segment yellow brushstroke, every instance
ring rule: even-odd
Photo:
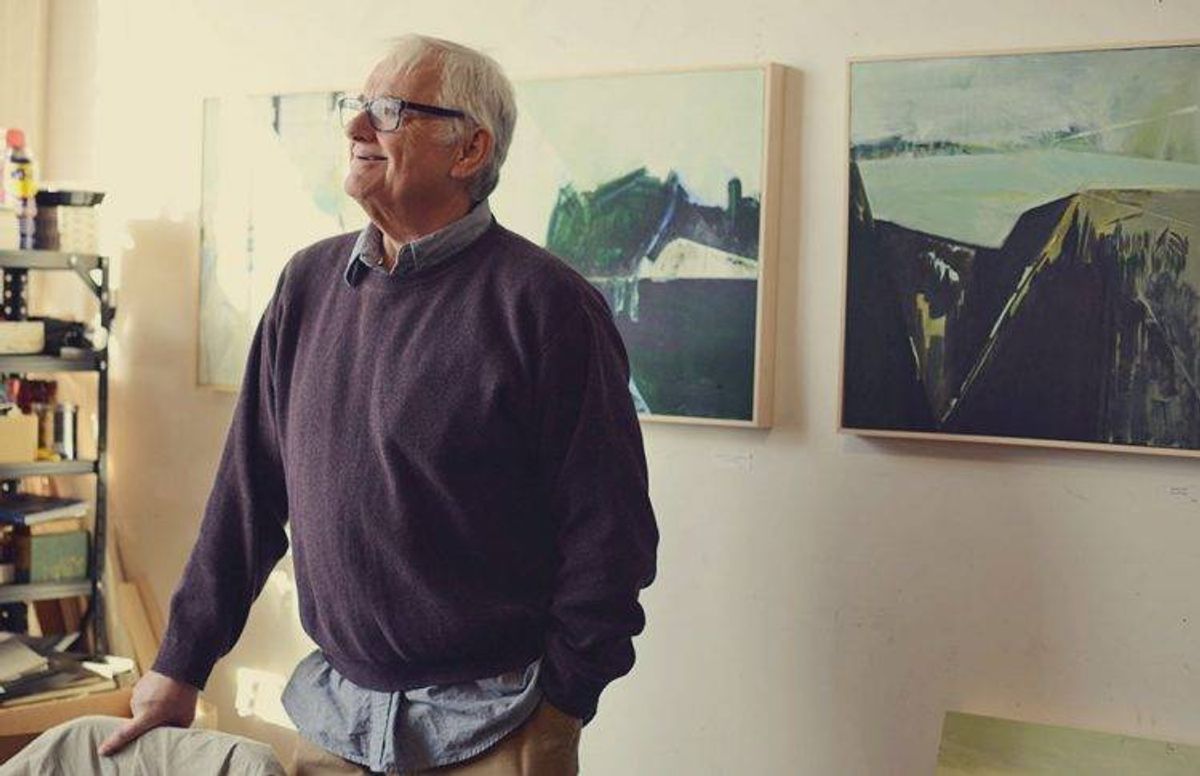
[[[916,300],[917,308],[921,317],[921,327],[924,343],[924,353],[928,355],[934,339],[944,340],[946,329],[946,315],[933,317],[930,313],[931,306],[925,293],[918,293]]]

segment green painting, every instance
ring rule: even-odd
[[[518,82],[519,117],[513,144],[492,204],[499,221],[562,257],[605,295],[630,357],[633,401],[644,418],[764,424],[761,295],[768,255],[762,243],[769,118],[769,68],[728,70],[609,76]]]
[[[605,294],[630,357],[634,403],[643,417],[763,425],[769,420],[769,354],[759,353],[769,320],[762,301],[770,270],[768,248],[760,243],[766,209],[768,141],[772,102],[771,67],[517,82],[519,114],[514,140],[491,203],[500,223],[559,254]],[[234,388],[239,385],[252,334],[285,263],[297,250],[320,239],[364,226],[366,216],[342,190],[346,167],[346,142],[334,108],[341,91],[210,99],[204,106],[199,383]]]
[[[1159,776],[1181,776],[1200,773],[1200,747],[1065,727],[1042,725],[977,715],[951,712],[945,716],[936,772],[936,776]]]
[[[873,432],[932,433],[951,436],[1188,452],[1200,450],[1200,258],[1193,249],[1200,241],[1200,46],[1168,46],[1088,51],[856,62],[851,67],[849,234],[842,414],[843,428]]]

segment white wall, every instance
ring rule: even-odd
[[[99,13],[56,13],[52,37],[98,34],[97,101],[78,138],[94,144],[96,158],[72,160],[110,192],[108,247],[122,259],[112,450],[114,512],[130,539],[129,566],[150,576],[165,601],[190,548],[234,399],[195,388],[200,96],[235,91],[264,92],[358,83],[383,37],[414,30],[449,37],[492,51],[514,77],[773,61],[792,67],[785,120],[776,427],[769,432],[654,426],[645,429],[662,537],[660,578],[644,597],[650,620],[634,674],[610,687],[583,742],[584,771],[591,774],[925,774],[933,768],[942,713],[950,708],[1200,743],[1200,599],[1200,490],[1195,461],[916,443],[871,443],[836,435],[838,340],[845,200],[846,60],[849,56],[1063,46],[1200,37],[1199,0],[993,0],[658,2],[400,2],[100,0]],[[285,673],[308,648],[283,585],[260,599],[242,642],[216,671],[208,693],[220,706],[223,726],[286,746],[287,734],[232,713],[232,673],[238,665]],[[54,66],[49,95],[72,93],[79,74]],[[52,139],[71,108],[55,101],[48,112]]]
[[[28,146],[41,149],[45,126],[45,95],[47,83],[47,66],[48,32],[47,0],[0,0],[0,127],[24,129]]]

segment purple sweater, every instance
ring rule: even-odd
[[[252,603],[287,546],[284,525],[290,521],[302,624],[338,672],[364,688],[395,691],[493,676],[542,658],[541,687],[551,703],[589,721],[603,687],[634,665],[632,638],[645,624],[637,593],[654,579],[658,534],[647,492],[647,474],[640,430],[630,396],[626,355],[603,298],[564,262],[495,224],[459,255],[400,279],[369,271],[355,288],[341,280],[356,234],[327,239],[300,252],[289,262],[255,335],[236,411],[194,550],[175,594],[155,670],[202,688],[215,664],[238,640]]]

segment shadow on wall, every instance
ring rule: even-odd
[[[111,345],[112,355],[110,422],[111,429],[110,466],[114,513],[129,541],[133,565],[164,563],[179,557],[194,537],[194,531],[161,530],[163,526],[179,527],[198,520],[232,408],[231,398],[209,396],[195,390],[196,220],[193,213],[182,220],[158,219],[130,222],[126,230],[132,244],[120,257],[120,287],[116,297],[117,311]],[[174,578],[147,567],[157,589],[171,589]]]
[[[120,287],[112,350],[110,476],[114,518],[126,544],[124,559],[130,572],[148,577],[165,621],[170,598],[195,540],[238,394],[197,387],[199,220],[194,211],[180,219],[163,217],[129,222],[127,232],[132,245],[121,255]],[[234,651],[217,665],[204,695],[218,707],[220,728],[272,744],[282,759],[291,755],[293,732],[252,718],[239,718],[235,711],[236,669],[250,667],[285,676],[312,647],[299,624],[289,558],[284,558],[253,608],[243,636]]]

